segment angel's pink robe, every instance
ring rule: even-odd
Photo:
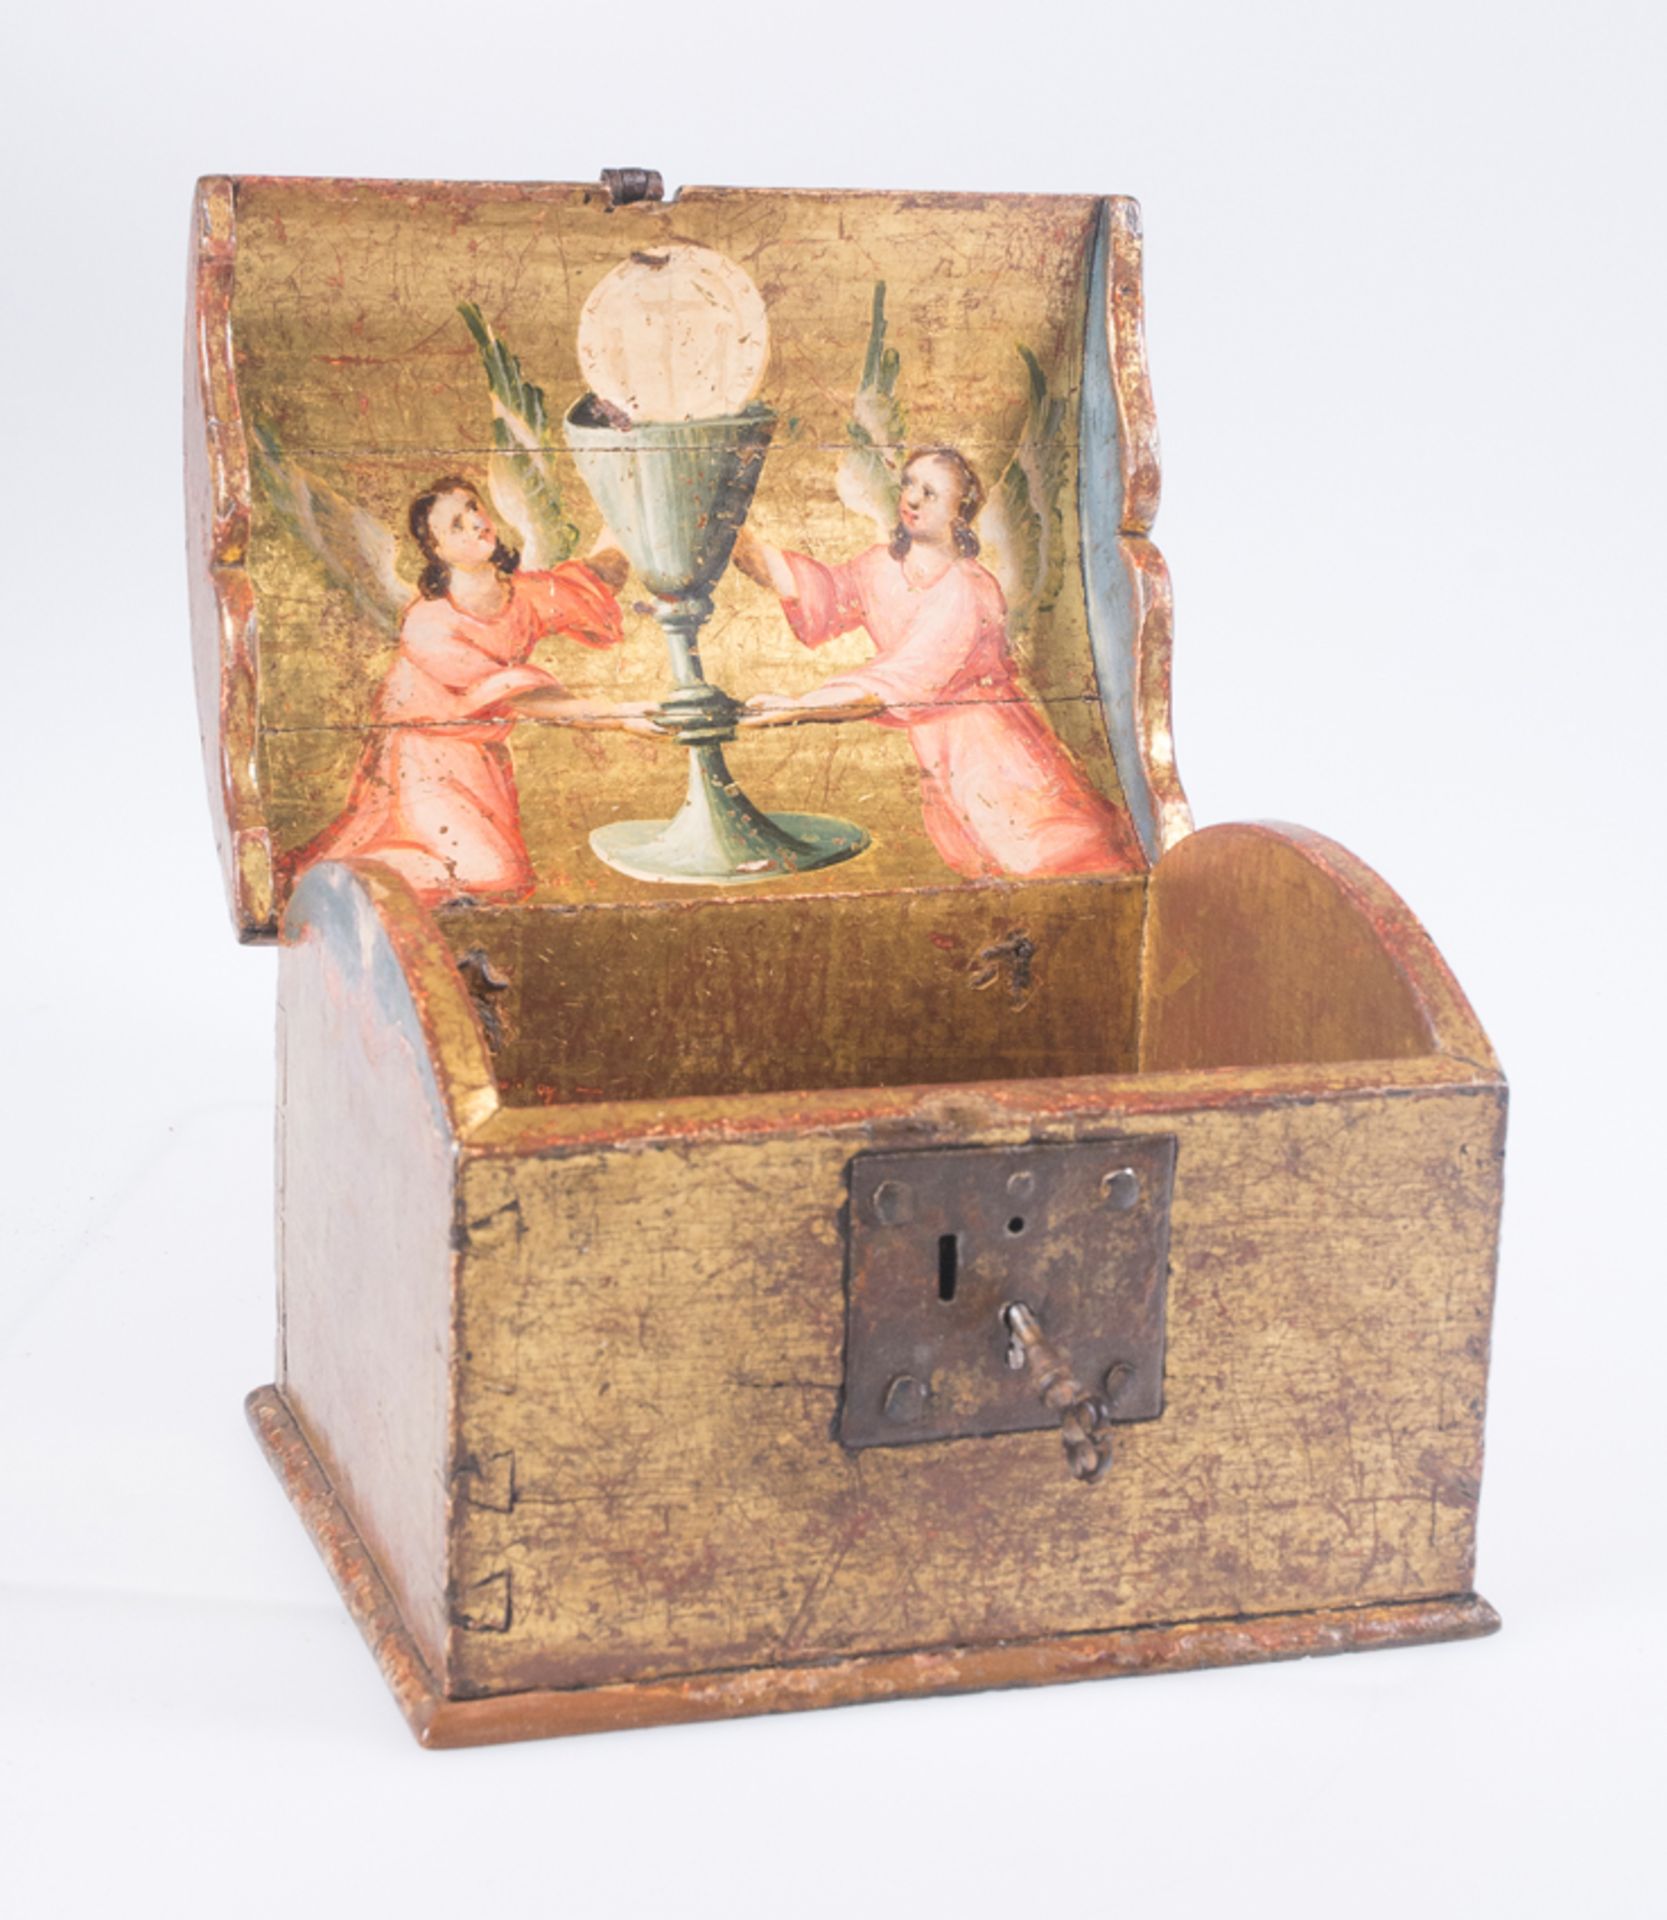
[[[393,866],[428,904],[456,897],[520,897],[532,888],[535,878],[521,836],[517,792],[507,739],[515,718],[503,703],[534,688],[564,692],[557,677],[526,660],[538,639],[559,632],[596,648],[614,645],[624,637],[620,609],[612,591],[585,565],[571,562],[548,572],[516,572],[506,607],[490,619],[466,613],[446,598],[417,600],[404,616],[398,653],[378,696],[375,721],[343,812],[334,824],[291,858],[295,869],[326,859],[363,854]]]
[[[873,660],[824,684],[819,695],[876,696],[886,704],[875,723],[906,729],[921,769],[924,827],[942,858],[961,875],[1065,876],[1139,871],[1144,863],[1127,817],[1093,786],[1018,684],[1007,644],[1005,601],[995,577],[971,559],[957,559],[929,586],[914,589],[887,548],[877,545],[841,566],[829,567],[796,553],[785,556],[798,592],[783,607],[796,636],[810,647],[862,625],[878,649]]]

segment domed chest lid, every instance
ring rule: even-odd
[[[396,870],[425,903],[590,905],[1138,878],[1189,822],[1168,752],[1168,583],[1149,540],[1158,471],[1141,336],[1139,214],[1130,200],[690,189],[663,203],[641,177],[598,187],[209,179],[195,201],[187,436],[194,636],[208,773],[234,919],[243,939],[270,937],[298,872],[319,859],[372,859]]]

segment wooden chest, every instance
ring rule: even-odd
[[[652,176],[616,174],[594,188],[209,179],[195,205],[187,437],[195,638],[210,788],[239,938],[281,941],[277,1383],[250,1396],[252,1422],[420,1739],[450,1745],[929,1692],[1255,1660],[1474,1635],[1498,1625],[1472,1582],[1506,1090],[1486,1037],[1429,938],[1380,879],[1316,834],[1263,824],[1193,830],[1171,753],[1169,582],[1151,539],[1159,471],[1142,336],[1140,223],[1132,201],[690,190],[663,204]]]

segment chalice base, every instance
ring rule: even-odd
[[[854,823],[827,816],[791,813],[765,815],[744,793],[728,770],[720,741],[705,739],[690,744],[687,798],[671,820],[613,822],[590,834],[591,848],[607,865],[638,879],[697,885],[723,885],[772,879],[831,865],[860,853],[869,845],[869,833]]]
[[[614,822],[592,831],[589,842],[596,855],[612,868],[638,879],[694,885],[727,885],[769,880],[833,865],[866,850],[870,835],[856,824],[829,816],[796,813],[754,814],[746,847],[731,850],[714,840],[688,831],[688,807],[672,820]]]

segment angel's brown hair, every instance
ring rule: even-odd
[[[981,545],[971,523],[981,510],[985,500],[984,486],[976,471],[963,454],[953,447],[936,445],[917,448],[909,453],[900,472],[900,479],[917,462],[930,458],[940,462],[954,473],[960,486],[952,529],[953,543],[958,554],[966,558],[976,557]],[[892,532],[889,549],[893,558],[901,560],[910,550],[913,538],[900,520]]]
[[[449,590],[451,570],[438,556],[429,517],[439,499],[450,493],[462,492],[479,501],[479,490],[471,481],[451,474],[437,479],[411,502],[408,515],[409,530],[424,556],[424,564],[419,579],[419,591],[425,599],[443,598]],[[507,547],[500,537],[491,556],[491,563],[503,576],[513,574],[519,566],[520,551]]]

